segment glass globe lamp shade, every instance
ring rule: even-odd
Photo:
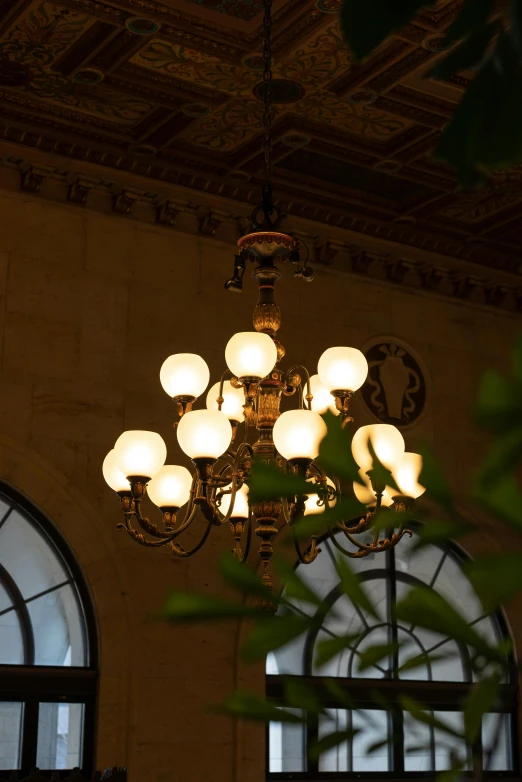
[[[406,451],[400,464],[393,470],[393,475],[402,495],[415,499],[421,496],[426,490],[418,481],[422,468],[422,457],[418,454]]]
[[[231,421],[242,422],[244,419],[244,411],[243,406],[245,402],[244,392],[242,388],[237,389],[233,387],[229,381],[225,381],[223,385],[223,391],[222,396],[224,401],[221,407],[221,412]],[[208,410],[218,410],[218,404],[217,400],[220,395],[220,384],[218,381],[210,390],[207,396],[206,405]]]
[[[197,410],[186,413],[181,419],[177,428],[178,443],[183,451],[192,459],[203,458],[217,460],[227,449],[232,439],[232,428],[228,419],[223,413],[217,410]]]
[[[273,439],[277,450],[286,460],[303,459],[313,460],[318,456],[320,443],[326,434],[326,424],[318,413],[308,410],[301,409],[284,412],[277,420],[273,430]]]
[[[353,487],[354,493],[358,501],[369,507],[374,507],[376,504],[376,496],[372,488],[371,483],[366,473],[360,471],[359,473],[360,479],[364,482],[364,486],[357,482],[353,482]],[[390,507],[393,503],[392,495],[397,492],[393,492],[387,487],[383,493],[381,500],[381,505],[385,507]]]
[[[321,382],[319,375],[317,374],[310,377],[311,392],[313,396],[311,407],[312,411],[322,415],[328,410],[329,410],[336,415],[340,415],[336,407],[335,399],[330,392]]]
[[[352,442],[352,453],[357,464],[362,471],[366,472],[372,469],[373,461],[367,442],[371,440],[374,451],[380,462],[387,468],[392,471],[401,463],[405,450],[405,444],[402,435],[396,427],[386,424],[374,424],[360,427],[354,435]]]
[[[105,458],[102,468],[103,476],[108,485],[116,492],[126,491],[130,491],[130,484],[126,476],[117,466],[115,456],[115,451],[113,448]]]
[[[330,391],[345,390],[355,392],[362,386],[366,379],[368,372],[368,366],[365,356],[358,349],[347,347],[332,347],[324,352],[318,362],[318,372],[322,385]]]
[[[117,440],[114,449],[116,466],[127,477],[141,477],[150,479],[156,475],[165,463],[167,452],[165,443],[159,434],[151,431],[125,431]]]
[[[226,347],[225,354],[226,363],[231,372],[238,378],[249,378],[262,379],[270,373],[277,361],[277,350],[273,340],[267,334],[256,332],[242,332],[234,335],[229,341]]]
[[[161,509],[180,508],[185,505],[189,498],[192,485],[192,477],[189,471],[185,467],[174,465],[164,465],[158,473],[153,478],[148,485],[147,491],[151,501]]]
[[[244,483],[236,493],[234,503],[234,507],[231,515],[231,519],[238,518],[248,519],[249,515],[248,492],[248,486]],[[231,494],[224,494],[221,499],[221,503],[219,509],[223,516],[226,516],[230,508],[232,496]],[[227,485],[223,491],[230,491],[232,484]]]
[[[305,508],[304,515],[306,516],[320,514],[324,512],[326,508],[326,504],[322,496],[318,494],[311,494],[305,501]],[[327,485],[335,490],[335,486],[332,480],[327,477]],[[336,497],[329,502],[329,507],[335,506],[337,499]],[[315,483],[314,479],[310,478],[307,482]]]
[[[197,398],[204,392],[208,385],[210,377],[210,371],[205,361],[198,354],[180,353],[171,356],[165,360],[160,371],[160,381],[166,393],[172,398],[184,396]]]

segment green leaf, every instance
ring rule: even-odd
[[[522,72],[520,68],[520,58],[513,40],[508,32],[504,31],[498,35],[494,49],[488,52],[483,64],[468,88],[461,102],[455,111],[436,152],[436,156],[447,161],[456,168],[461,184],[471,185],[484,180],[486,173],[518,163],[522,160],[522,102],[520,96],[522,89]]]
[[[476,407],[476,416],[478,423],[485,427],[500,433],[511,431],[513,426],[519,426],[522,422],[522,400],[519,386],[493,370],[488,370],[482,376],[479,383]]]
[[[392,741],[391,739],[387,738],[375,742],[369,745],[366,749],[366,754],[369,755],[375,754],[377,752],[381,749],[389,745]]]
[[[463,567],[464,572],[471,582],[479,598],[486,613],[493,612],[522,589],[522,553],[516,552],[509,552],[483,557],[475,561],[467,562]]]
[[[344,0],[341,12],[341,23],[345,38],[356,58],[360,60],[370,55],[372,51],[390,36],[394,31],[399,30],[408,24],[422,8],[436,4],[436,0],[401,0],[401,2],[390,2],[390,0],[367,0],[363,2],[359,0]]]
[[[462,521],[448,520],[430,520],[416,528],[416,537],[414,549],[417,550],[427,546],[443,544],[467,534],[476,528],[476,525]]]
[[[522,388],[522,332],[516,336],[512,352],[512,368],[513,376],[517,384]],[[518,3],[516,4],[520,9],[520,21],[522,26],[522,4]],[[522,54],[522,47],[521,49],[521,56]]]
[[[401,644],[395,643],[390,643],[386,644],[381,644],[366,648],[364,651],[360,652],[358,666],[358,670],[361,672],[373,667],[384,659],[388,659],[399,650]]]
[[[340,586],[347,596],[363,610],[378,620],[379,617],[375,607],[365,591],[357,575],[351,569],[345,558],[339,557],[336,561],[336,568],[340,581]]]
[[[354,641],[360,637],[360,633],[332,638],[322,641],[317,644],[317,650],[315,660],[315,664],[318,668],[322,667],[339,654],[347,649],[351,649]]]
[[[260,618],[261,612],[257,608],[243,604],[225,601],[215,598],[190,593],[174,592],[169,597],[160,617],[171,622],[203,621],[212,620],[247,618]]]
[[[293,497],[301,495],[309,495],[315,493],[313,489],[315,484],[307,482],[306,480],[293,475],[286,474],[277,468],[264,462],[256,461],[253,466],[250,478],[248,482],[249,490],[249,500],[254,503],[266,500],[278,499],[281,497]]]
[[[329,734],[311,745],[308,752],[308,757],[312,760],[316,760],[324,753],[350,740],[361,731],[357,729],[350,729]]]
[[[426,587],[419,587],[412,590],[396,607],[396,617],[400,620],[452,638],[459,642],[466,644],[477,650],[488,659],[498,660],[501,656],[497,650],[490,647],[485,639],[476,633],[460,613],[449,604],[441,595]]]
[[[368,437],[367,444],[368,450],[372,458],[372,469],[367,473],[370,477],[373,486],[377,488],[381,486],[383,491],[388,486],[395,490],[400,495],[400,490],[391,471],[381,463],[376,453],[371,440],[371,437]]]
[[[323,513],[306,516],[296,522],[292,526],[295,534],[299,539],[322,534],[341,521],[347,521],[357,518],[364,518],[366,515],[366,507],[356,500],[348,497],[337,500],[335,506],[325,509]]]
[[[463,738],[462,734],[458,733],[454,728],[443,721],[436,718],[430,713],[424,710],[421,704],[408,696],[401,695],[400,700],[402,707],[406,711],[417,721],[448,734],[456,738]]]
[[[464,730],[466,738],[470,743],[474,743],[477,739],[481,730],[483,716],[493,709],[499,693],[499,676],[495,675],[484,679],[474,686],[471,692],[464,702],[463,714],[464,718]]]
[[[453,498],[451,490],[439,463],[431,451],[427,446],[421,446],[420,451],[423,462],[421,473],[419,477],[419,483],[424,486],[429,494],[431,499],[440,505],[448,511],[451,511],[453,507]]]
[[[465,36],[469,33],[486,24],[493,10],[494,0],[466,0],[459,14],[448,30],[446,36],[446,43],[452,43]]]
[[[325,690],[335,699],[336,703],[345,707],[350,710],[356,708],[355,703],[349,692],[339,685],[334,679],[326,678],[324,681]]]
[[[228,552],[222,556],[220,564],[220,572],[226,582],[244,595],[251,595],[260,597],[266,600],[271,600],[275,603],[276,601],[273,595],[265,586],[259,577],[245,564],[240,562],[234,557],[232,553]]]
[[[498,435],[492,442],[486,457],[480,468],[478,479],[484,486],[490,485],[496,482],[500,479],[507,473],[514,469],[520,461],[522,456],[522,427],[514,428],[502,435]]]
[[[458,46],[451,51],[444,59],[438,61],[432,69],[426,74],[427,78],[447,79],[460,70],[473,69],[483,58],[494,33],[498,27],[498,23],[492,23],[473,32]]]
[[[319,714],[324,712],[324,711],[317,693],[308,685],[303,680],[301,676],[284,676],[283,680],[285,696],[285,701],[290,707],[302,709],[309,714]]]
[[[284,646],[303,634],[309,631],[312,625],[312,618],[300,615],[289,614],[284,616],[279,615],[271,616],[266,616],[257,623],[250,633],[241,651],[241,659],[246,662],[256,662],[264,659],[268,653]]]
[[[293,713],[287,709],[278,707],[264,698],[250,692],[238,690],[233,693],[223,704],[213,709],[219,713],[254,721],[264,722],[301,723],[305,723],[306,719],[304,715],[300,716]]]
[[[499,520],[522,533],[522,495],[513,476],[507,475],[494,484],[486,487],[476,481],[472,487],[472,496],[475,501]]]
[[[422,653],[409,658],[399,667],[399,672],[403,672],[412,670],[442,661],[451,659],[455,656],[451,653],[445,654],[432,654]]]
[[[351,449],[351,434],[347,428],[343,428],[339,419],[330,410],[323,417],[327,426],[327,433],[320,445],[318,462],[326,472],[334,475],[343,480],[351,482],[355,481],[360,482],[359,469],[353,457]]]
[[[276,569],[284,582],[285,588],[285,597],[304,601],[312,604],[316,606],[321,606],[323,601],[301,578],[296,569],[280,556],[274,556],[273,561]]]

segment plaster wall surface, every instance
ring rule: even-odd
[[[0,477],[22,491],[54,521],[75,552],[91,588],[99,623],[101,663],[97,766],[127,765],[132,782],[148,777],[155,781],[260,782],[264,777],[264,730],[240,725],[207,711],[209,704],[221,701],[237,683],[263,689],[263,671],[259,668],[244,669],[235,663],[242,627],[222,624],[173,628],[154,617],[171,587],[226,594],[215,568],[220,553],[232,545],[228,528],[214,532],[198,557],[179,561],[166,551],[150,551],[137,546],[117,528],[119,504],[102,479],[100,463],[124,429],[154,429],[166,439],[170,462],[186,463],[175,443],[173,404],[161,388],[158,370],[168,354],[198,351],[208,362],[214,383],[224,369],[225,342],[237,331],[249,330],[257,290],[247,275],[242,296],[226,293],[222,285],[232,272],[234,245],[137,222],[122,216],[105,215],[16,193],[0,194]],[[279,285],[278,300],[284,313],[280,337],[287,350],[287,362],[306,364],[315,373],[318,358],[327,346],[343,344],[360,347],[371,338],[390,335],[408,343],[427,368],[429,397],[424,417],[404,433],[409,451],[427,439],[441,457],[456,490],[462,495],[486,443],[471,421],[471,413],[477,379],[486,367],[507,368],[510,345],[521,325],[517,316],[410,292],[382,283],[318,269],[312,285],[294,279],[290,267]],[[468,541],[470,553],[519,545],[513,536],[484,519],[481,534]],[[522,636],[522,605],[512,605],[509,616],[517,643]],[[373,420],[357,400],[353,408],[358,425]]]

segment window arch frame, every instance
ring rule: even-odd
[[[434,778],[435,771],[405,771],[405,736],[402,710],[398,705],[397,695],[399,691],[416,699],[433,711],[459,711],[458,706],[473,686],[473,679],[469,664],[469,650],[465,645],[457,644],[463,668],[463,681],[447,681],[433,680],[430,669],[426,680],[400,679],[397,675],[386,678],[364,678],[360,676],[323,676],[313,673],[314,644],[321,630],[318,626],[308,633],[302,649],[304,675],[294,676],[320,694],[322,704],[329,709],[346,709],[347,706],[334,697],[325,685],[327,681],[334,681],[336,685],[348,691],[357,709],[377,709],[372,692],[378,688],[393,705],[397,702],[397,709],[386,713],[388,722],[394,732],[401,723],[401,739],[389,745],[389,771],[319,771],[319,761],[305,763],[305,771],[270,772],[270,729],[267,725],[265,747],[266,782],[278,780],[308,780],[312,782],[358,779],[407,780]],[[433,587],[447,556],[461,565],[471,558],[454,540],[443,544],[431,544],[441,552],[441,560],[436,567],[430,585],[409,573],[397,572],[394,549],[387,550],[383,556],[385,567],[372,568],[358,574],[362,583],[378,578],[385,578],[387,599],[396,602],[396,582]],[[510,725],[507,737],[512,764],[512,771],[488,771],[488,775],[500,779],[520,779],[521,768],[519,743],[518,680],[513,654],[507,658],[506,679],[496,713],[509,715]],[[277,705],[285,705],[283,681],[289,674],[266,674],[266,696]],[[501,609],[489,614],[482,614],[469,624],[477,624],[487,617],[493,620],[498,636],[513,638],[504,611]],[[305,748],[318,739],[318,724],[305,725]],[[336,584],[324,598],[333,607],[341,593]],[[435,767],[435,739],[431,732],[431,764]],[[385,627],[390,627],[391,606],[387,605]],[[318,543],[327,543],[330,536],[324,535]],[[363,632],[367,635],[378,626],[373,625]],[[328,554],[332,559],[334,551],[328,546]],[[399,661],[394,660],[393,664],[396,673]],[[356,650],[351,651],[351,667]],[[416,644],[423,643],[414,637]],[[421,525],[413,524],[412,530]],[[395,622],[395,631],[400,624]],[[295,570],[301,566],[296,562]],[[397,640],[392,634],[390,640]]]
[[[67,580],[44,591],[34,597],[42,597],[66,585],[71,585],[81,623],[82,639],[86,657],[85,666],[56,666],[34,664],[35,644],[31,621],[25,600],[15,580],[0,562],[0,583],[7,591],[13,603],[6,612],[14,609],[19,619],[24,653],[24,664],[0,664],[0,703],[22,703],[20,760],[18,769],[0,769],[0,773],[15,770],[24,775],[37,765],[37,754],[39,711],[40,704],[83,704],[81,755],[81,768],[84,774],[91,775],[95,767],[95,748],[99,669],[99,648],[97,624],[93,600],[83,572],[71,548],[52,520],[26,496],[5,481],[0,480],[0,499],[8,505],[8,509],[0,519],[0,530],[13,511],[18,509],[29,524],[44,538],[65,571]],[[41,769],[41,771],[56,771],[56,769]],[[73,769],[59,769],[61,773]]]

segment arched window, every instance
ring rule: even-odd
[[[43,770],[71,769],[79,765],[87,774],[92,771],[94,740],[94,715],[97,685],[97,652],[92,605],[78,566],[54,526],[23,497],[6,485],[0,482],[0,771],[19,769],[27,771],[36,766]]]
[[[299,675],[331,701],[327,714],[316,723],[307,725],[272,723],[268,731],[268,779],[332,779],[388,773],[396,778],[408,778],[449,768],[448,735],[439,736],[436,730],[416,724],[399,706],[398,693],[409,694],[434,714],[458,727],[462,724],[461,703],[473,682],[469,649],[450,638],[445,638],[417,627],[398,623],[394,618],[394,604],[416,586],[427,586],[436,591],[457,608],[482,635],[498,642],[509,633],[502,613],[485,616],[479,601],[461,567],[464,556],[456,546],[430,546],[414,552],[414,539],[405,538],[395,550],[350,561],[377,608],[378,619],[370,616],[340,591],[335,566],[335,549],[327,539],[320,543],[321,552],[313,564],[299,567],[299,574],[331,607],[320,629],[269,655],[266,668],[268,697],[284,705],[283,675]],[[486,715],[482,729],[483,755],[494,775],[517,771],[516,730],[516,677],[510,660],[501,698],[495,713]],[[352,740],[324,753],[317,762],[308,761],[306,747],[324,735],[351,728],[365,728]],[[316,646],[321,640],[349,634],[358,635],[354,643],[318,671],[314,661]],[[396,641],[401,642],[400,651],[363,672],[358,671],[358,661],[364,648]],[[433,664],[399,673],[404,661],[424,652],[438,658]],[[340,703],[327,687],[329,676],[348,694],[356,709]],[[374,696],[376,691],[398,706],[392,710],[380,709]],[[291,599],[295,613],[310,613],[314,609],[310,604]],[[367,755],[368,748],[384,738],[390,742]],[[495,752],[489,758],[485,751],[497,737]]]

